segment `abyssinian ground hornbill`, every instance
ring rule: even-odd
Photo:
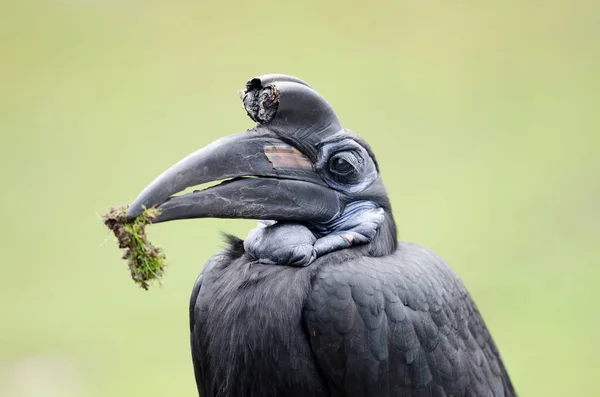
[[[153,223],[192,218],[242,218],[261,221],[245,240],[229,237],[230,245],[208,260],[193,288],[189,309],[193,365],[199,394],[204,397],[304,397],[335,396],[353,397],[382,396],[517,396],[496,346],[476,306],[459,277],[432,251],[414,244],[398,241],[391,207],[373,151],[363,139],[342,126],[329,103],[305,82],[288,75],[266,75],[250,79],[243,94],[243,105],[256,126],[248,131],[221,139],[189,155],[159,176],[142,192],[128,210],[130,218],[139,214],[144,207],[158,206],[163,212]],[[192,193],[173,196],[188,187],[221,180],[225,182]]]

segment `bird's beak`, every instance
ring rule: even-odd
[[[166,170],[145,188],[130,206],[127,214],[130,219],[140,215],[145,208],[158,207],[162,212],[153,223],[192,218],[237,218],[267,220],[315,222],[327,222],[340,213],[342,204],[337,193],[326,185],[314,170],[312,162],[301,152],[285,143],[269,132],[259,128],[218,140],[186,157]],[[187,188],[210,182],[224,180],[221,184],[191,193],[173,196]]]

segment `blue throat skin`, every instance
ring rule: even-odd
[[[383,213],[383,209],[373,202],[369,201],[358,201],[347,204],[342,214],[327,222],[321,223],[311,223],[306,225],[314,234],[317,239],[323,238],[333,233],[352,230],[361,224],[366,221],[374,220],[372,217],[380,212]],[[378,228],[383,221],[381,217],[381,222],[377,223],[376,228]]]
[[[296,266],[301,267],[308,266],[318,258],[332,252],[350,247],[355,245],[366,244],[372,241],[378,230],[385,220],[385,214],[384,209],[369,201],[357,201],[347,205],[342,214],[328,222],[307,224],[268,221],[260,224],[258,228],[252,230],[244,241],[244,249],[249,256],[260,263],[274,265]]]

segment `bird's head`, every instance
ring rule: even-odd
[[[285,75],[265,75],[249,80],[243,92],[243,104],[249,117],[258,124],[248,131],[222,138],[191,154],[172,166],[160,175],[143,190],[129,208],[128,217],[135,218],[146,208],[158,207],[162,213],[152,223],[191,218],[229,218],[267,220],[305,225],[314,233],[317,239],[335,234],[337,238],[326,241],[326,246],[339,246],[340,238],[350,244],[378,242],[371,251],[375,255],[385,255],[396,248],[396,233],[389,200],[373,152],[363,139],[343,127],[332,108],[322,96],[300,79]],[[190,187],[216,181],[224,181],[219,184],[187,194],[174,195]]]

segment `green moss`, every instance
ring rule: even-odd
[[[102,218],[104,223],[114,234],[119,244],[119,248],[124,249],[123,259],[126,259],[129,267],[132,279],[147,291],[149,287],[149,282],[156,280],[160,281],[165,271],[166,261],[166,257],[160,248],[153,245],[148,241],[144,227],[148,224],[160,214],[160,210],[154,208],[146,209],[134,221],[127,221],[126,216],[128,206],[118,206],[110,208],[106,214]]]

